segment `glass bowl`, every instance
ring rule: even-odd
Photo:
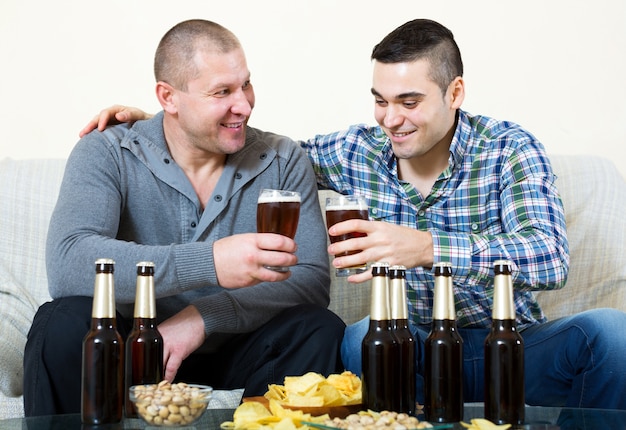
[[[136,385],[129,388],[129,398],[136,408],[138,416],[151,426],[168,427],[177,427],[190,425],[199,420],[206,410],[212,396],[212,387],[203,385],[180,383],[170,383],[165,380],[158,384]]]

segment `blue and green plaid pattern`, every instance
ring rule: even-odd
[[[433,236],[435,261],[450,261],[453,268],[458,327],[489,327],[491,320],[492,288],[492,265],[496,259],[507,259],[513,262],[516,309],[519,328],[546,320],[531,291],[561,288],[565,283],[569,265],[569,257],[563,207],[555,185],[555,177],[543,146],[535,137],[514,123],[500,121],[459,111],[457,127],[450,147],[449,166],[439,177],[429,195],[423,198],[414,187],[398,178],[396,160],[389,140],[379,126],[356,125],[344,131],[314,138],[302,144],[312,161],[319,185],[346,194],[364,194],[368,199],[371,219],[429,231]],[[407,271],[407,285],[411,318],[418,324],[430,324],[432,314],[434,278],[430,268],[418,267]]]

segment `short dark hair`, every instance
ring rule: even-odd
[[[394,30],[375,46],[370,59],[389,64],[393,63],[410,62],[425,59],[430,63],[430,77],[440,88],[444,94],[452,81],[459,76],[463,76],[463,65],[460,52],[451,31],[442,25],[434,21],[426,19],[415,19],[404,24]]]
[[[198,71],[194,59],[196,53],[201,50],[214,51],[227,53],[242,46],[234,34],[224,27],[212,21],[196,19],[181,22],[170,29],[162,38],[156,51],[154,62],[154,72],[156,80],[166,82],[178,89],[186,91],[188,81],[195,77]]]

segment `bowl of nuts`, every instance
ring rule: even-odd
[[[152,426],[177,427],[191,425],[199,419],[206,410],[212,396],[212,390],[210,386],[163,381],[158,384],[136,385],[129,388],[129,398],[135,406],[138,415],[148,424]]]

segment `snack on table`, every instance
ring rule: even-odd
[[[160,426],[174,426],[188,425],[197,420],[206,410],[212,394],[212,388],[208,386],[182,383],[171,383],[165,380],[157,384],[137,385],[130,388],[129,393],[130,400],[136,405],[138,415],[151,425]]]
[[[308,429],[309,427],[302,422],[321,423],[330,419],[328,415],[324,415],[316,417],[298,410],[284,409],[276,399],[269,399],[269,410],[261,403],[253,401],[245,402],[238,406],[233,415],[233,421],[228,421],[221,424],[221,429],[226,430],[246,430],[269,429],[285,430],[290,429]]]
[[[433,428],[432,424],[424,421],[420,421],[416,418],[407,414],[387,411],[377,412],[369,410],[367,411],[362,411],[357,414],[352,414],[343,419],[335,418],[331,420],[326,420],[323,424],[327,426],[339,429],[361,430],[385,430],[418,429],[424,429]]]
[[[284,405],[290,406],[313,407],[355,405],[361,403],[361,382],[359,378],[348,370],[340,374],[331,374],[327,378],[313,371],[301,376],[289,376],[284,378],[284,385],[270,384],[264,397],[269,400],[274,399]]]
[[[480,418],[471,419],[471,424],[466,423],[461,421],[462,426],[471,430],[505,430],[511,427],[511,424],[497,425],[486,419]]]
[[[327,415],[316,416],[297,410],[285,409],[276,399],[271,399],[269,411],[263,404],[254,401],[242,403],[234,413],[232,422],[225,422],[220,425],[222,430],[245,430],[274,429],[278,430],[328,428],[359,430],[377,430],[428,429],[433,427],[430,423],[422,421],[406,414],[385,411],[380,413],[372,411],[362,411],[357,414],[352,414],[344,419],[336,418],[332,419]]]

